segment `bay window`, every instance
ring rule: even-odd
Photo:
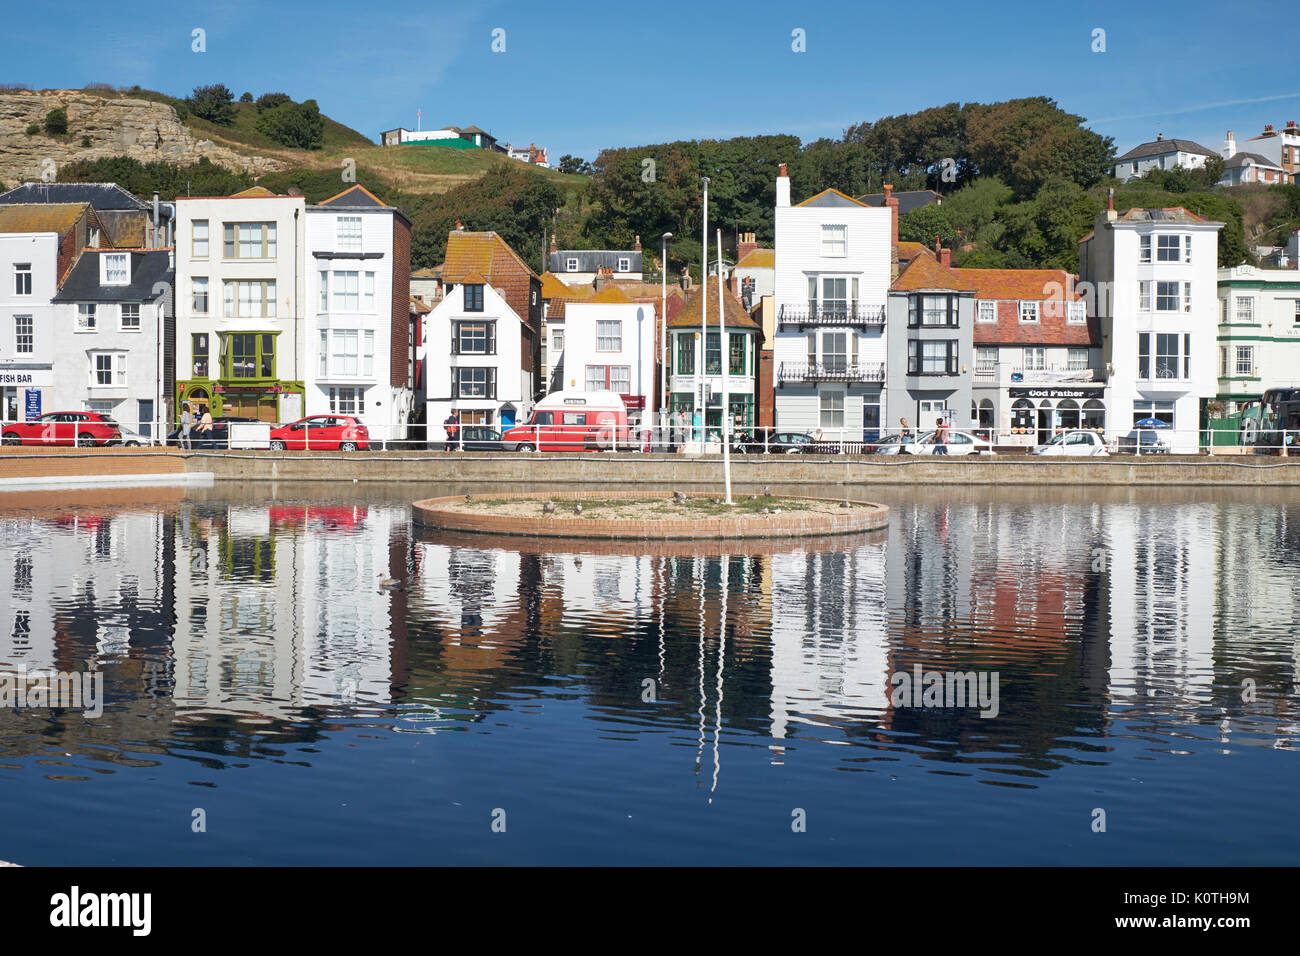
[[[332,307],[334,312],[360,312],[359,272],[355,271],[335,271],[331,278]]]
[[[954,340],[941,340],[929,341],[909,340],[908,375],[928,375],[957,374],[958,343]]]
[[[914,295],[909,298],[909,327],[956,327],[958,323],[958,315],[955,297],[946,295]]]

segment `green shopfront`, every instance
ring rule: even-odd
[[[708,346],[701,362],[699,345],[701,334],[698,329],[675,328],[672,335],[670,387],[670,408],[674,416],[683,411],[689,423],[703,403],[706,425],[715,429],[720,427],[722,419],[722,361],[721,332],[714,330],[708,331]],[[752,429],[757,421],[756,384],[758,353],[758,335],[748,328],[735,331],[728,329],[727,366],[728,407],[736,428]],[[702,364],[704,375],[696,374]]]
[[[303,382],[281,380],[277,374],[278,365],[279,331],[233,331],[229,332],[196,332],[191,335],[192,376],[177,383],[177,409],[181,402],[188,402],[196,419],[209,409],[213,416],[247,417],[270,423],[292,422],[303,415]]]

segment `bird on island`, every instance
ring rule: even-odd
[[[686,500],[685,494],[679,491],[674,491],[673,496],[674,503],[679,504],[685,504]]]
[[[715,497],[710,500],[713,505],[717,505],[721,504],[721,499]]]
[[[772,497],[772,492],[770,486],[764,486],[762,493],[764,497]]]
[[[466,502],[472,502],[474,499],[474,495],[471,493],[466,493],[465,498]]]
[[[749,500],[757,500],[758,495],[752,494],[749,496]]]
[[[840,508],[845,509],[852,507],[848,500],[843,500],[839,505]]]
[[[773,510],[772,514],[777,515],[781,514],[781,509],[777,508]]]
[[[554,513],[556,509],[555,503],[551,500],[547,500],[543,506],[543,513],[549,515]]]
[[[379,578],[379,587],[380,591],[395,590],[402,590],[403,586],[399,579],[385,577],[381,572],[377,577]]]
[[[763,515],[767,515],[770,513],[768,508],[765,507],[761,509],[759,513]]]
[[[581,515],[583,511],[583,506],[580,502],[574,505],[573,512],[576,515]]]

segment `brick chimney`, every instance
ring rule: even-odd
[[[463,225],[461,221],[457,220],[456,223],[456,231],[463,231]]]
[[[727,281],[727,288],[734,297],[739,298],[739,294],[737,286],[737,277],[734,270],[733,270]]]
[[[691,279],[688,267],[684,266],[681,269],[681,276],[679,282],[682,289],[688,292],[691,288]]]
[[[740,236],[737,249],[737,262],[739,262],[747,255],[758,247],[754,233],[742,233]]]
[[[899,273],[898,246],[898,218],[899,200],[892,195],[893,189],[892,184],[885,184],[884,189],[884,205],[891,210],[891,244],[890,248],[891,278],[896,279]]]
[[[597,292],[603,289],[613,282],[613,270],[608,267],[600,267],[594,280],[594,286]]]
[[[951,267],[951,250],[947,249],[941,249],[939,257],[940,264],[946,267]]]
[[[1225,144],[1222,151],[1222,155],[1224,159],[1230,159],[1236,154],[1236,146],[1234,132],[1230,129],[1226,134]]]
[[[790,182],[787,171],[787,164],[781,162],[779,169],[776,185],[776,207],[781,208],[790,206]]]
[[[554,233],[551,238],[550,246],[549,251],[552,255],[558,252],[557,237]]]
[[[941,247],[942,249],[940,237],[937,233],[934,237],[934,251],[936,259],[940,259]]]
[[[641,242],[639,235],[636,235],[633,249],[638,252],[642,251],[642,247]]]
[[[1117,219],[1117,214],[1114,205],[1114,189],[1112,187],[1108,189],[1108,194],[1106,214],[1106,220],[1109,222],[1115,222]]]

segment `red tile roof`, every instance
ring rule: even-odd
[[[475,275],[486,279],[485,283],[498,290],[522,321],[529,327],[531,282],[540,278],[496,232],[473,233],[461,230],[454,230],[449,233],[445,258],[442,268],[444,282],[451,284],[462,284]]]
[[[958,291],[976,291],[976,286],[958,273],[966,271],[944,266],[932,256],[924,256],[917,254],[890,287],[892,291],[945,290]]]

